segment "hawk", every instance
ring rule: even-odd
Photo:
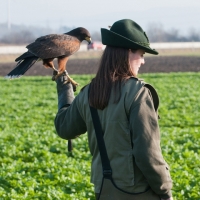
[[[14,60],[18,62],[16,66],[11,72],[7,74],[6,78],[18,78],[22,76],[31,66],[33,66],[36,61],[42,60],[44,66],[53,69],[55,73],[53,79],[55,79],[66,70],[66,65],[70,55],[71,55],[78,51],[80,47],[81,41],[85,40],[89,43],[91,43],[91,36],[88,30],[82,27],[78,27],[66,33],[62,34],[51,34],[43,36],[38,38],[32,43],[25,47],[29,50]],[[54,66],[53,59],[57,58],[58,65],[58,69],[57,70]],[[73,79],[72,82],[73,84]]]

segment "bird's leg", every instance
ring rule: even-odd
[[[66,64],[69,58],[65,56],[62,56],[57,58],[58,64],[58,69],[59,73],[63,73],[66,69]]]
[[[56,72],[57,70],[54,66],[53,59],[43,59],[43,66],[47,68],[51,68],[55,70]]]
[[[48,68],[52,68],[54,70],[52,80],[54,81],[56,78],[59,72],[58,71],[54,66],[53,59],[43,59],[43,65]]]
[[[78,83],[73,80],[69,75],[70,74],[66,74],[66,75],[71,83],[72,83],[72,85],[76,87],[77,85],[78,87]]]
[[[57,77],[62,74],[62,73],[66,71],[66,64],[69,58],[67,57],[58,57],[58,73]],[[68,78],[70,83],[71,82],[73,86],[74,87],[75,87],[79,84],[73,80],[68,74],[67,72],[66,74]]]

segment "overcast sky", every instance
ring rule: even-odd
[[[151,24],[161,24],[165,30],[169,30],[173,28],[180,30],[184,35],[192,28],[200,32],[200,0],[97,0],[24,0],[0,0],[0,23],[7,23],[8,19],[8,13],[10,13],[11,29],[13,24],[25,25],[30,26],[31,25],[42,27],[57,28],[61,26],[76,27],[81,26],[86,28],[91,31],[99,31],[101,27],[106,28],[114,22],[121,19],[132,19],[142,26],[145,31]],[[8,2],[10,2],[10,12],[8,12]]]

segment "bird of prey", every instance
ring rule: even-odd
[[[81,42],[85,40],[89,43],[91,43],[91,37],[89,32],[86,28],[78,27],[66,33],[62,34],[51,34],[37,38],[35,41],[27,46],[25,47],[29,50],[14,60],[18,62],[16,68],[14,68],[11,72],[7,74],[6,78],[17,78],[23,75],[36,61],[41,60],[43,61],[43,65],[46,67],[52,68],[53,70],[57,72],[58,73],[54,73],[54,79],[64,72],[66,69],[66,64],[69,58],[69,56],[73,54],[79,50]],[[55,68],[53,62],[54,58],[57,58],[58,64],[58,69]]]

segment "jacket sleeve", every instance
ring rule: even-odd
[[[134,102],[131,107],[130,112],[130,123],[132,135],[133,148],[133,152],[135,159],[136,164],[142,172],[149,184],[153,191],[162,198],[166,199],[172,196],[171,191],[172,186],[172,182],[169,171],[169,168],[162,155],[160,144],[160,134],[158,122],[158,116],[154,108],[154,104],[148,88],[143,87],[137,96]]]
[[[75,98],[72,104],[68,107],[64,107],[59,110],[56,116],[54,121],[56,130],[59,136],[64,139],[72,139],[80,135],[80,134],[84,134],[87,130],[85,122],[82,118],[77,107],[77,98]]]

